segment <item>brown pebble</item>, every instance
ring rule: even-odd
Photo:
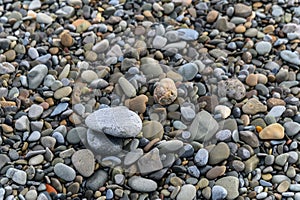
[[[4,133],[9,133],[13,132],[13,128],[10,126],[6,124],[1,124],[2,129]]]
[[[206,173],[206,178],[210,179],[214,179],[218,177],[223,175],[224,174],[226,170],[226,166],[215,166]]]
[[[131,110],[136,111],[139,113],[144,113],[146,110],[146,104],[148,101],[148,97],[145,95],[140,95],[132,99],[129,99],[125,101],[125,105]]]
[[[251,75],[247,76],[246,80],[246,84],[250,86],[256,86],[258,82],[258,78],[256,74],[249,74]]]
[[[12,101],[0,101],[0,105],[1,107],[5,107],[16,106],[16,103]]]
[[[14,61],[16,57],[16,52],[13,50],[9,50],[3,54],[6,56],[6,60],[9,62]]]
[[[271,98],[267,100],[267,105],[270,109],[271,108],[275,106],[282,105],[280,106],[285,106],[286,104],[284,100],[276,98]]]
[[[59,48],[55,47],[51,47],[49,50],[49,51],[52,55],[56,55],[59,51]]]
[[[274,32],[275,28],[273,25],[269,25],[263,28],[263,32],[266,34]]]
[[[211,11],[207,14],[207,20],[205,20],[209,23],[213,23],[217,18],[219,14],[218,11],[213,10]]]
[[[149,142],[144,148],[144,152],[148,152],[156,143],[160,141],[160,138],[155,138]]]
[[[68,47],[72,46],[73,44],[73,39],[71,35],[70,36],[69,31],[63,31],[60,35],[61,43],[63,46]]]
[[[239,25],[235,28],[235,32],[238,33],[244,33],[246,31],[246,27],[243,25]]]

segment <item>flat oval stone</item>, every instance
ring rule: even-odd
[[[87,117],[85,121],[86,125],[91,129],[95,131],[101,131],[106,134],[117,137],[124,138],[134,137],[139,134],[142,129],[142,122],[139,116],[135,112],[131,111],[126,107],[122,106],[117,106],[119,107],[105,108],[101,109],[94,112]]]
[[[260,139],[268,139],[266,140],[273,139],[280,139],[284,138],[284,127],[281,125],[277,123],[273,123],[275,124],[272,124],[264,128],[259,134]]]
[[[150,179],[145,178],[137,176],[132,176],[128,181],[128,185],[133,189],[139,192],[152,192],[156,190],[157,188],[157,183]]]
[[[75,179],[76,175],[76,174],[75,170],[68,166],[62,163],[57,163],[54,167],[54,173],[60,178],[61,178],[66,181],[73,181]]]

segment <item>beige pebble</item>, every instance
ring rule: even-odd
[[[284,127],[281,125],[277,123],[273,123],[275,124],[272,124],[264,128],[259,134],[260,139],[272,140],[273,139],[283,139],[284,137]]]

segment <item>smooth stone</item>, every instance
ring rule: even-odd
[[[42,163],[44,160],[44,156],[42,155],[39,155],[35,156],[29,159],[29,160],[28,164],[31,165],[37,165],[42,164]]]
[[[218,185],[214,185],[216,186],[213,186],[212,191],[212,200],[218,200],[225,199],[228,193],[226,189],[223,187]]]
[[[263,41],[259,41],[261,42],[256,43],[255,47],[258,54],[260,55],[264,55],[269,54],[272,48],[272,44],[268,42]]]
[[[157,187],[157,183],[150,179],[145,178],[138,176],[133,176],[128,179],[128,183],[129,187],[130,187],[134,190],[138,192],[152,192],[156,190],[158,186]]]
[[[124,159],[124,164],[125,166],[129,166],[133,164],[137,161],[142,157],[144,153],[143,150],[138,148],[139,149],[135,149],[127,153]]]
[[[40,65],[37,65],[28,72],[27,77],[30,90],[31,89],[36,89],[42,82],[44,78],[47,74],[48,73],[48,69],[46,65],[42,64],[38,64]]]
[[[224,175],[225,171],[226,171],[226,167],[224,166],[215,166],[206,173],[206,178],[212,180],[220,176]]]
[[[157,35],[153,40],[152,44],[154,48],[159,49],[163,48],[167,43],[167,38],[165,38],[161,36]]]
[[[193,79],[197,74],[198,72],[198,68],[196,64],[192,63],[188,63],[179,67],[178,72],[184,79],[184,80],[188,81]]]
[[[179,140],[171,140],[169,141],[165,141],[157,146],[158,148],[160,153],[172,153],[176,152],[182,148],[183,146],[183,142]]]
[[[60,178],[66,181],[73,181],[75,179],[76,175],[76,173],[74,169],[70,167],[65,164],[61,163],[57,163],[54,167],[54,173]]]
[[[36,190],[29,190],[26,194],[25,196],[26,200],[36,200],[37,198],[38,193],[37,192]]]
[[[36,14],[36,21],[39,23],[47,24],[51,24],[53,22],[53,18],[50,16],[44,13],[39,12],[39,13]]]
[[[252,8],[251,7],[241,3],[238,3],[234,5],[234,15],[236,16],[243,17],[245,18],[250,16],[252,12]]]
[[[179,38],[183,40],[190,41],[197,40],[199,36],[199,34],[196,30],[190,29],[186,29],[182,28],[177,30]]]
[[[222,130],[218,132],[217,132],[216,136],[215,136],[218,141],[229,141],[231,139],[232,135],[231,131],[227,129],[223,129],[225,130]]]
[[[80,142],[80,139],[79,134],[86,134],[87,130],[86,128],[82,127],[74,127],[76,128],[72,128],[67,134],[66,139],[70,144],[76,144]]]
[[[199,149],[194,158],[194,161],[197,166],[205,166],[208,162],[209,157],[209,153],[206,149],[202,148],[200,149]]]
[[[277,106],[272,107],[272,109],[268,112],[267,116],[274,116],[272,117],[277,118],[281,117],[284,112],[285,112],[286,108],[285,106],[279,105]]]
[[[221,116],[224,120],[225,119],[230,116],[231,112],[231,109],[228,107],[224,105],[217,105],[215,108],[215,114],[221,114]]]
[[[159,153],[160,153],[158,149],[156,147],[149,152],[142,156],[138,161],[138,167],[141,173],[144,174],[160,170],[163,168],[162,162],[161,162]]]
[[[16,130],[23,131],[28,131],[30,129],[29,120],[27,116],[23,115],[23,116],[16,120],[15,125]]]
[[[130,98],[135,97],[136,95],[136,90],[133,86],[128,80],[123,77],[120,77],[118,81],[118,82],[126,96]]]
[[[194,110],[190,107],[182,107],[181,106],[180,111],[184,120],[189,121],[191,121],[195,118],[196,114]]]
[[[91,70],[86,70],[82,72],[81,77],[84,82],[90,83],[98,78],[98,75],[96,74],[97,73]]]
[[[95,155],[103,155],[101,156],[110,155],[116,155],[122,151],[122,143],[121,139],[112,137],[101,132],[97,132],[90,129],[88,129],[87,133],[81,133],[79,136],[86,147],[86,148],[91,150]]]
[[[35,120],[39,118],[43,112],[44,111],[43,107],[39,105],[33,104],[30,108],[28,112],[28,117],[33,120]]]
[[[258,100],[256,98],[253,98],[249,99],[245,105],[243,105],[242,109],[244,113],[254,115],[260,112],[266,112],[267,110],[267,106],[263,104]]]
[[[190,131],[192,135],[191,138],[192,140],[201,141],[207,141],[211,139],[215,134],[217,131],[219,127],[219,126],[216,120],[212,117],[210,113],[206,111],[202,111],[197,114],[192,123],[190,126],[189,131]]]
[[[228,177],[219,178],[221,179],[217,180],[215,184],[221,186],[226,189],[226,190],[228,193],[226,199],[231,200],[232,200],[238,197],[239,195],[239,179],[233,176],[226,176]]]
[[[285,122],[283,126],[285,129],[285,133],[289,136],[291,137],[299,133],[300,129],[300,124],[296,122],[286,122],[286,124]]]
[[[65,97],[69,96],[72,92],[72,88],[69,86],[65,87],[60,88],[54,92],[54,98],[57,99],[63,99],[61,98]]]
[[[288,50],[284,50],[280,52],[280,54],[281,58],[287,62],[297,65],[300,65],[300,61],[299,54],[298,54],[295,52],[293,52]]]
[[[68,108],[69,104],[67,103],[59,103],[55,108],[50,115],[50,117],[52,117],[58,115],[62,113]]]
[[[179,193],[177,195],[176,200],[193,200],[196,196],[196,190],[195,186],[194,186],[190,184],[185,184],[187,185],[183,185],[180,189]]]
[[[285,134],[284,131],[285,130],[283,126],[277,123],[274,123],[264,128],[259,134],[259,138],[265,140],[263,139],[270,140],[283,139]]]
[[[282,182],[278,185],[277,190],[279,193],[286,192],[289,188],[291,184],[289,183],[291,182],[285,181]]]
[[[240,131],[240,133],[239,138],[244,142],[254,148],[258,147],[260,146],[258,136],[257,138],[256,134],[250,131]]]
[[[288,161],[289,155],[288,153],[283,153],[285,154],[281,154],[277,156],[276,156],[275,160],[275,164],[279,165],[280,166],[284,166],[287,161]]]
[[[227,144],[223,142],[221,142],[214,146],[213,148],[209,153],[209,159],[208,163],[212,165],[218,164],[219,163],[223,161],[228,158],[230,154],[230,150]]]
[[[291,183],[291,181],[287,176],[283,175],[273,175],[272,179],[272,183],[275,184],[277,183],[278,184],[284,181],[289,181],[287,182]]]
[[[143,123],[143,129],[142,127],[143,136],[148,139],[151,140],[156,139],[154,138],[159,138],[161,140],[163,136],[164,131],[163,127],[161,123],[157,121],[147,121]]]
[[[103,40],[95,44],[92,48],[93,51],[97,53],[102,53],[106,51],[109,47],[109,41],[106,39]]]
[[[93,154],[90,150],[86,149],[82,149],[77,151],[73,154],[71,159],[74,166],[77,172],[79,172],[82,176],[87,177],[91,176],[93,174],[94,170],[95,163]]]
[[[26,172],[18,169],[13,168],[9,168],[6,172],[6,177],[10,178],[16,183],[21,185],[25,185],[27,181],[27,176]]]
[[[101,131],[106,134],[117,137],[123,138],[134,137],[139,134],[142,129],[142,122],[139,116],[135,112],[131,111],[126,107],[122,106],[117,107],[105,108],[97,110],[88,116],[85,120],[86,125],[91,129],[97,131]]]
[[[244,171],[245,173],[249,173],[253,171],[257,166],[259,162],[259,160],[256,155],[253,156],[249,158],[249,159],[244,162],[245,166],[245,170]]]
[[[41,136],[41,133],[38,131],[33,131],[29,136],[27,140],[30,142],[34,142],[39,140]]]
[[[5,163],[11,162],[10,158],[6,155],[4,154],[0,154],[0,170],[7,164]]]
[[[106,171],[99,169],[101,170],[96,171],[91,177],[89,177],[86,183],[87,190],[88,189],[95,191],[99,190],[99,188],[100,188],[105,184],[108,179],[108,175]]]

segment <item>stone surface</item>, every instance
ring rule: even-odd
[[[142,129],[142,122],[138,115],[127,108],[122,106],[117,106],[119,107],[105,108],[101,109],[94,112],[87,117],[85,121],[86,125],[91,129],[97,131],[101,131],[106,134],[117,137],[123,138],[134,137],[139,134]]]
[[[215,184],[221,186],[226,189],[226,190],[228,194],[227,194],[226,198],[231,200],[237,198],[239,196],[239,192],[238,190],[239,186],[239,182],[238,178],[231,176],[226,176],[228,177],[224,177],[218,180],[217,180]]]
[[[284,138],[284,127],[281,125],[277,123],[273,123],[275,124],[272,124],[264,128],[259,134],[259,138],[262,139],[267,139],[265,140],[272,139],[280,139]]]
[[[76,173],[74,169],[62,163],[57,163],[54,167],[54,173],[60,178],[66,181],[73,181],[75,179],[76,175]]]
[[[157,187],[157,183],[150,179],[145,178],[137,176],[133,176],[128,179],[128,183],[129,187],[130,187],[134,190],[138,192],[152,192],[156,190],[158,186]]]
[[[188,184],[183,186],[182,186],[176,198],[176,200],[191,200],[195,198],[196,194],[196,190],[195,186],[191,185],[192,184]]]
[[[82,149],[75,152],[72,156],[72,162],[75,168],[82,176],[87,177],[91,176],[93,174],[94,170],[95,163],[93,154],[90,150],[86,149]]]

